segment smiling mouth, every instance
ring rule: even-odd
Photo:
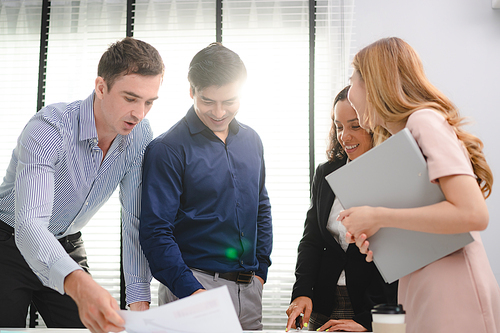
[[[360,145],[358,144],[354,145],[347,146],[346,144],[345,149],[348,150],[352,150],[358,147]]]
[[[225,120],[226,118],[217,119],[213,118],[210,118],[215,122],[221,122]]]

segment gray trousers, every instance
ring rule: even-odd
[[[232,300],[239,320],[243,330],[262,330],[262,293],[263,287],[259,279],[253,278],[251,283],[247,284],[241,284],[213,276],[194,270],[193,271],[194,276],[203,286],[207,290],[212,289],[226,285]],[[158,297],[159,305],[162,305],[179,299],[165,286],[161,283],[158,290]]]

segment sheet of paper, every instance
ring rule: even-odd
[[[202,332],[213,333],[241,333],[242,329],[236,314],[233,304],[226,286],[210,290],[170,303],[144,311],[130,311],[120,310],[119,313],[121,317],[125,319],[125,328],[128,333],[198,333]]]

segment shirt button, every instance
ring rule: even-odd
[[[242,266],[244,263],[244,261],[242,259],[241,262]]]
[[[244,232],[241,232],[241,236],[244,237]]]

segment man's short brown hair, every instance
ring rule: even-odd
[[[154,47],[147,43],[130,37],[127,37],[122,40],[112,44],[102,56],[99,62],[98,69],[98,76],[102,77],[106,83],[109,91],[118,77],[130,74],[137,74],[147,76],[163,75],[165,67],[161,57],[158,51]]]
[[[245,81],[247,74],[246,67],[238,55],[233,51],[222,45],[221,43],[215,42],[198,52],[191,61],[188,74],[188,79],[190,83],[192,93],[194,94],[198,91],[211,86],[216,86],[220,87],[238,81]]]

